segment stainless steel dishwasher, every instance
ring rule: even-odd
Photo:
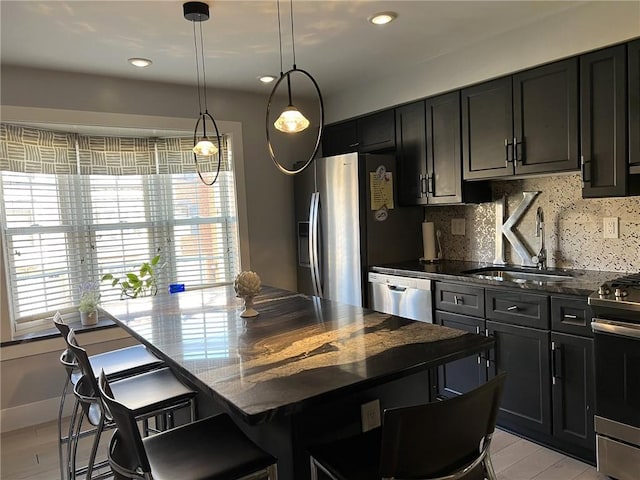
[[[429,323],[433,323],[432,310],[432,297],[431,280],[392,275],[370,272],[368,276],[372,309],[381,312],[395,315]]]

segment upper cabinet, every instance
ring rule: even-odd
[[[400,205],[416,205],[427,204],[427,186],[428,176],[427,172],[426,149],[425,101],[421,101],[396,108],[396,156],[398,164],[398,194]]]
[[[358,151],[357,121],[353,120],[326,126],[324,130],[322,141],[322,153],[325,157]]]
[[[396,148],[396,139],[394,110],[390,109],[367,116],[358,119],[358,150],[365,153],[370,152],[376,152],[392,150]]]
[[[628,86],[628,102],[629,124],[629,152],[630,174],[640,174],[640,38],[628,44],[628,73],[629,77]]]
[[[462,124],[464,179],[500,178],[504,176],[578,170],[578,86],[577,59],[572,58],[480,84],[462,90]]]
[[[323,156],[330,156],[353,152],[360,152],[365,153],[391,151],[396,147],[395,132],[395,123],[394,110],[390,109],[357,119],[330,125],[325,128],[322,141]]]
[[[427,205],[490,201],[490,187],[483,182],[465,184],[462,180],[460,114],[460,92],[456,91],[451,93],[429,98],[426,100],[396,108],[396,152],[398,161],[400,202],[404,205]]]
[[[629,194],[629,180],[628,176],[629,162],[627,143],[627,48],[624,44],[580,56],[581,82],[581,154],[583,187],[582,197],[600,197],[623,196]]]

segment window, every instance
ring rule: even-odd
[[[169,283],[185,283],[188,288],[232,283],[239,270],[238,232],[235,187],[230,153],[224,145],[225,157],[218,181],[213,187],[202,184],[196,173],[132,174],[128,175],[31,173],[0,171],[0,200],[2,204],[2,231],[6,257],[10,310],[17,331],[33,325],[54,311],[73,308],[78,302],[78,286],[87,281],[98,281],[105,272],[120,278],[157,254],[161,255],[158,285],[166,291]],[[75,145],[98,145],[97,153],[111,164],[119,162],[112,151],[114,140],[97,142],[92,138]],[[102,301],[120,298],[120,290],[107,282],[100,282]],[[189,139],[185,142],[166,141],[164,145],[179,145],[178,159],[192,159]],[[159,161],[176,162],[176,151],[158,155],[156,146],[149,148]],[[145,149],[145,142],[128,142],[137,153]],[[82,170],[83,153],[80,148],[77,169]],[[125,151],[122,162],[125,166],[131,159]],[[87,163],[101,165],[94,157]]]

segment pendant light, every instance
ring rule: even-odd
[[[270,155],[277,168],[285,174],[294,175],[304,170],[313,160],[318,151],[324,126],[324,108],[322,95],[315,79],[307,71],[297,68],[296,62],[293,11],[293,0],[290,0],[290,12],[292,47],[293,67],[283,74],[282,36],[280,8],[280,0],[277,0],[280,65],[280,77],[274,86],[268,101],[266,116],[266,131],[268,147]],[[312,124],[293,103],[291,81],[292,74],[299,74],[308,78],[315,88],[318,100],[320,121],[318,127],[318,132],[312,155],[297,169],[291,170],[283,166],[277,159],[272,146],[270,134],[270,115],[273,98],[280,84],[286,79],[287,85],[288,104],[273,125],[278,131],[288,134],[293,134],[303,131]]]
[[[197,173],[204,184],[210,186],[214,184],[218,177],[221,163],[221,137],[215,120],[208,110],[207,103],[206,82],[205,61],[202,28],[202,22],[209,20],[209,5],[202,2],[187,2],[182,5],[185,20],[192,21],[195,52],[197,84],[199,115],[195,125],[193,141],[193,152]],[[198,155],[207,157],[218,155],[217,166],[215,176],[211,182],[207,182],[202,175],[198,162]],[[212,142],[207,134],[207,122],[214,128],[217,145]],[[199,27],[199,35],[200,53],[198,53],[198,42],[196,32],[196,23]],[[200,69],[202,73],[202,90],[200,79]]]

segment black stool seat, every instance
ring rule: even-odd
[[[236,480],[262,473],[275,480],[277,475],[276,459],[253,443],[234,423],[227,414],[220,414],[179,427],[142,439],[133,412],[117,398],[111,387],[115,382],[110,384],[102,372],[98,382],[102,399],[116,425],[116,431],[113,435],[109,447],[108,457],[116,480],[141,478],[159,480]]]
[[[147,415],[169,406],[174,406],[183,402],[188,402],[198,393],[179,381],[169,368],[163,368],[158,370],[154,370],[136,376],[114,381],[110,384],[116,397],[132,411],[136,417]]]
[[[237,479],[266,468],[275,463],[275,458],[263,451],[244,435],[226,414],[222,414],[152,436],[142,440],[148,456],[152,475],[155,480],[228,479]]]
[[[136,345],[120,349],[103,353],[92,355],[89,358],[93,371],[98,372],[104,370],[108,378],[119,378],[133,375],[163,366],[164,362],[153,354],[144,345]]]

